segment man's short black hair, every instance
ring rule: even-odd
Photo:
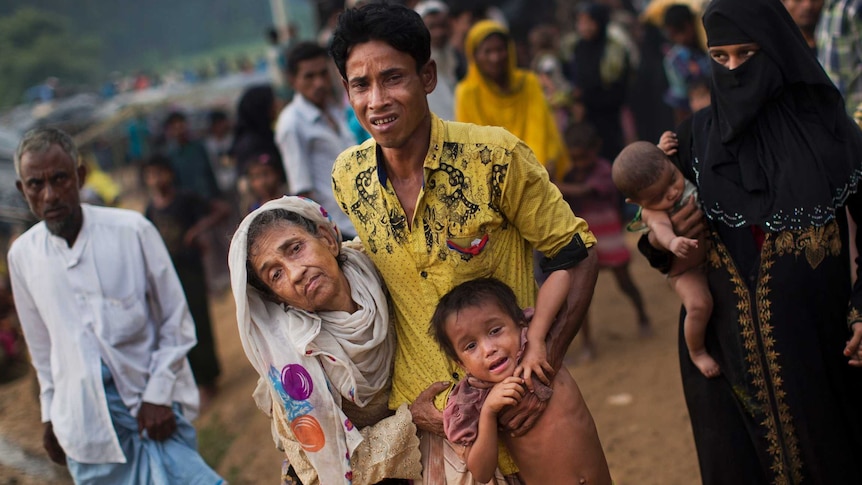
[[[413,10],[400,5],[385,3],[369,3],[357,8],[345,10],[339,17],[330,46],[330,53],[342,78],[347,80],[346,63],[351,50],[356,45],[375,40],[382,41],[399,51],[407,53],[415,60],[417,73],[430,60],[430,34],[421,17]]]
[[[298,74],[299,70],[299,65],[301,62],[319,58],[321,57],[325,58],[329,56],[326,50],[315,42],[305,41],[297,44],[290,48],[287,53],[287,57],[286,61],[288,74],[294,76]]]
[[[179,111],[171,111],[165,119],[164,124],[163,122],[163,127],[167,127],[175,122],[183,122],[187,121],[187,116],[183,113]]]
[[[214,124],[218,122],[227,121],[228,119],[228,114],[224,110],[220,109],[213,109],[208,114],[208,122],[210,125]]]
[[[486,277],[467,281],[456,286],[440,299],[433,315],[429,332],[435,339],[445,355],[456,362],[460,362],[453,344],[446,334],[446,322],[451,315],[465,309],[475,307],[487,303],[491,303],[495,305],[520,326],[524,324],[524,315],[522,309],[518,306],[516,296],[513,291],[508,285],[493,277]]]
[[[686,5],[682,4],[675,4],[668,7],[665,12],[664,19],[664,27],[677,32],[684,30],[688,25],[693,24],[695,20],[694,15],[690,8]]]

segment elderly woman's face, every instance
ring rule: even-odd
[[[339,248],[333,236],[327,231],[322,230],[313,236],[304,229],[287,221],[274,223],[258,237],[249,252],[249,259],[258,276],[272,291],[280,301],[290,306],[312,312],[321,311],[352,311],[352,302],[349,285],[336,260]]]

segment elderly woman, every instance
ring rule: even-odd
[[[421,475],[419,443],[409,410],[405,404],[393,415],[387,406],[394,341],[386,295],[374,266],[362,253],[341,246],[341,234],[322,207],[307,198],[285,197],[269,202],[244,218],[231,243],[229,262],[240,336],[246,355],[261,377],[254,395],[259,407],[272,418],[274,439],[282,447],[297,476],[306,484],[371,484],[387,478],[415,479]]]

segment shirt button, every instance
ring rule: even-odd
[[[420,276],[423,278],[427,278],[428,275],[426,271],[422,271],[421,273],[420,271]]]
[[[452,375],[453,378],[457,380],[460,378],[459,374],[457,372],[453,372]]]

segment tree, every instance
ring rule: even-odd
[[[64,84],[84,83],[101,77],[104,73],[99,59],[101,42],[94,36],[75,32],[69,19],[55,13],[24,6],[5,17],[0,17],[0,88],[0,107],[7,107],[20,102],[26,89],[42,82],[50,76],[59,77]]]

